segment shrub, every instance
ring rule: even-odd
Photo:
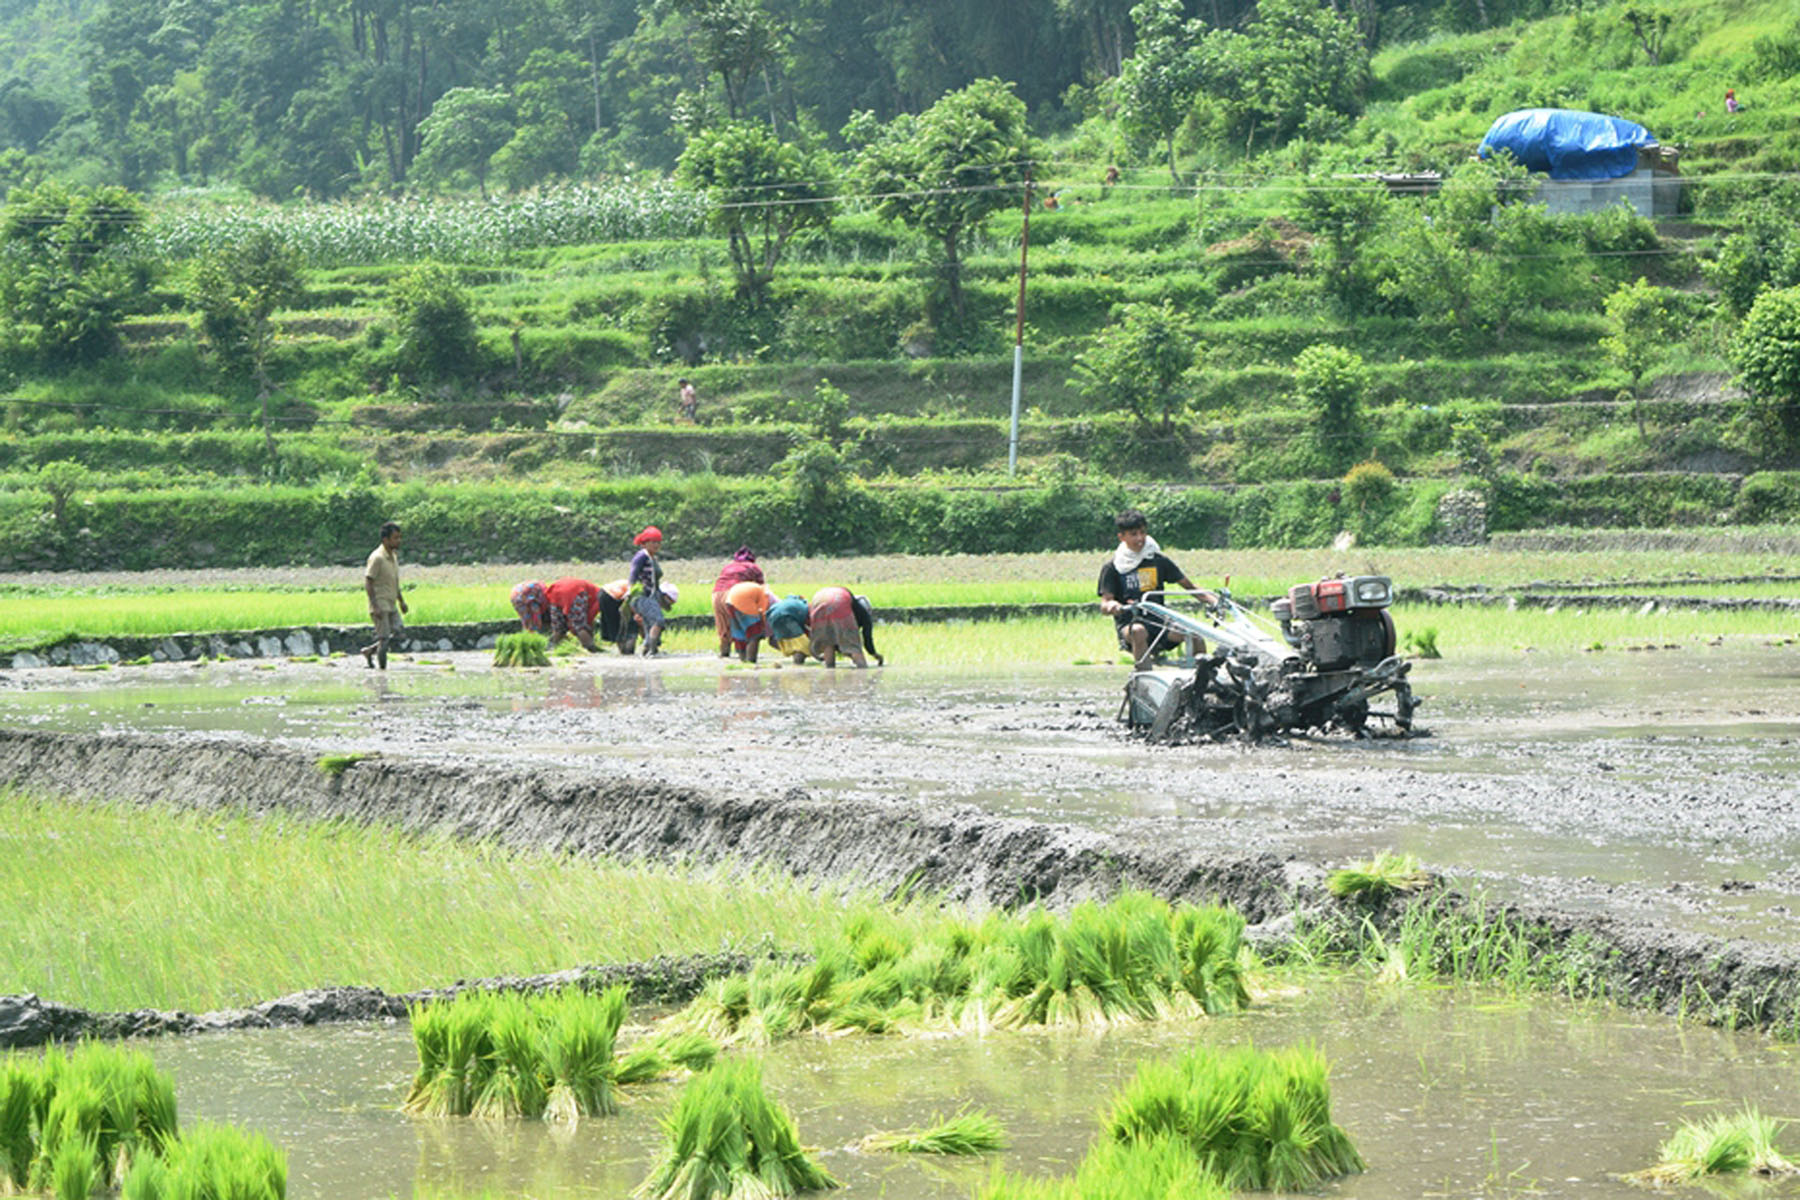
[[[432,264],[413,270],[399,280],[389,299],[399,338],[394,360],[404,379],[413,382],[459,379],[473,372],[481,358],[472,304],[453,272]]]
[[[1301,351],[1295,362],[1294,387],[1297,399],[1314,413],[1315,419],[1314,435],[1327,461],[1340,464],[1355,462],[1368,437],[1361,420],[1361,403],[1368,384],[1368,372],[1360,355],[1334,345],[1314,344]]]
[[[1766,292],[1757,298],[1731,345],[1731,360],[1751,398],[1751,408],[1770,424],[1790,446],[1800,440],[1800,286]]]

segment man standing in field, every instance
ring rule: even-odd
[[[400,593],[397,552],[402,540],[401,527],[390,520],[380,527],[380,543],[369,556],[365,568],[364,581],[375,640],[361,649],[367,667],[374,668],[378,661],[381,671],[387,668],[387,649],[389,640],[398,638],[403,629],[402,615],[408,608]]]

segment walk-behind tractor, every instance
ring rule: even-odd
[[[1407,679],[1411,664],[1397,655],[1390,579],[1380,576],[1359,576],[1299,585],[1270,605],[1279,635],[1224,592],[1210,606],[1193,597],[1152,596],[1134,606],[1135,617],[1146,626],[1152,641],[1179,642],[1184,656],[1179,663],[1134,671],[1127,683],[1119,717],[1151,741],[1170,743],[1238,737],[1248,741],[1279,733],[1339,729],[1367,737],[1371,718],[1386,720],[1400,734],[1410,733],[1417,702]],[[1391,692],[1393,709],[1376,711],[1370,701]]]

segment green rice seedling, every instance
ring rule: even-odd
[[[56,1200],[85,1200],[103,1184],[100,1166],[101,1152],[91,1138],[73,1137],[59,1143],[49,1157],[46,1174],[47,1189]]]
[[[552,664],[547,650],[548,641],[542,634],[526,631],[502,634],[496,638],[493,666],[506,668],[546,667]]]
[[[123,1186],[121,1200],[285,1200],[288,1170],[285,1155],[263,1136],[231,1127],[201,1122],[170,1144],[160,1165],[149,1159],[135,1163]]]
[[[22,1190],[27,1186],[35,1153],[34,1129],[41,1087],[41,1069],[23,1059],[9,1055],[0,1060],[0,1193]]]
[[[376,757],[373,753],[363,752],[321,755],[314,764],[323,775],[334,778],[340,776],[351,767],[360,762]]]
[[[1217,1180],[1205,1174],[1189,1145],[1177,1136],[1162,1135],[1142,1141],[1116,1142],[1102,1139],[1093,1146],[1071,1176],[1047,1179],[1010,1176],[998,1168],[976,1195],[976,1200],[1229,1200],[1230,1193]]]
[[[716,1061],[720,1050],[719,1043],[704,1034],[689,1030],[674,1030],[646,1038],[616,1057],[614,1072],[615,1083],[626,1086],[668,1077],[682,1071],[695,1072],[707,1069]]]
[[[411,1114],[426,1116],[469,1116],[491,1070],[490,1014],[494,998],[485,994],[465,993],[450,1001],[431,1003],[411,1009],[415,1041],[421,1064],[403,1108]]]
[[[597,995],[574,988],[539,1000],[540,1018],[544,1023],[544,1054],[551,1081],[545,1114],[550,1119],[573,1121],[580,1118],[611,1115],[618,1108],[614,1091],[614,1046],[626,1012],[627,989],[622,984]]]
[[[543,1115],[548,1104],[547,1069],[542,1023],[530,1002],[516,995],[497,996],[489,1010],[490,1018],[488,1030],[491,1047],[487,1072],[471,1107],[472,1116],[490,1119],[534,1119]]]
[[[1234,1190],[1305,1190],[1331,1178],[1362,1170],[1364,1163],[1343,1130],[1331,1122],[1327,1065],[1315,1049],[1299,1046],[1270,1054],[1245,1045],[1227,1051],[1200,1045],[1172,1064],[1154,1061],[1141,1064],[1136,1078],[1116,1095],[1104,1126],[1109,1137],[1119,1142],[1146,1141],[1161,1136],[1175,1136],[1188,1142],[1202,1169]]]
[[[1800,1173],[1800,1166],[1779,1153],[1774,1142],[1785,1122],[1762,1114],[1748,1105],[1740,1112],[1718,1114],[1706,1120],[1685,1123],[1659,1147],[1659,1160],[1653,1167],[1625,1176],[1628,1180],[1655,1186],[1689,1182],[1706,1177],[1721,1175],[1752,1174],[1768,1176]]]
[[[80,1147],[79,1154],[86,1157],[96,1182],[100,1181],[103,1162],[108,1160],[112,1143],[103,1137],[106,1128],[106,1098],[100,1087],[86,1079],[67,1077],[57,1081],[55,1091],[39,1123],[39,1137],[30,1185],[35,1191],[55,1190],[58,1174],[66,1169],[67,1160],[77,1152],[69,1147]]]
[[[930,1125],[919,1130],[873,1133],[863,1139],[859,1147],[866,1152],[914,1153],[963,1156],[983,1154],[1004,1149],[1008,1141],[1000,1122],[985,1110],[966,1108],[949,1117],[934,1116]]]
[[[1197,1001],[1209,1016],[1249,1006],[1249,995],[1244,981],[1242,959],[1244,917],[1235,911],[1221,906],[1193,907],[1182,906],[1174,911],[1172,921],[1177,966],[1182,988]]]
[[[650,1173],[634,1194],[645,1200],[710,1200],[714,1198],[780,1197],[837,1187],[839,1183],[803,1151],[792,1116],[767,1095],[759,1062],[754,1060],[725,1061],[691,1079],[663,1124],[665,1145]]]
[[[1391,895],[1421,891],[1431,884],[1432,876],[1421,868],[1415,855],[1382,852],[1370,860],[1354,863],[1327,875],[1327,889],[1332,895],[1341,899],[1355,898],[1370,901],[1379,900]]]

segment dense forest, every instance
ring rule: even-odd
[[[785,138],[817,137],[830,144],[859,112],[884,121],[983,77],[1011,81],[1040,132],[1053,133],[1114,102],[1109,81],[1136,83],[1139,140],[1153,144],[1197,85],[1239,105],[1217,119],[1240,143],[1277,140],[1310,120],[1316,133],[1360,109],[1371,51],[1438,30],[1482,29],[1566,8],[1570,0],[1252,0],[1160,0],[1134,8],[1134,0],[111,0],[0,0],[0,187],[49,174],[134,188],[231,183],[272,198],[339,195],[450,183],[526,187],[550,179],[671,168],[690,133],[716,119],[757,115]],[[1183,58],[1162,51],[1205,42],[1204,53]]]

